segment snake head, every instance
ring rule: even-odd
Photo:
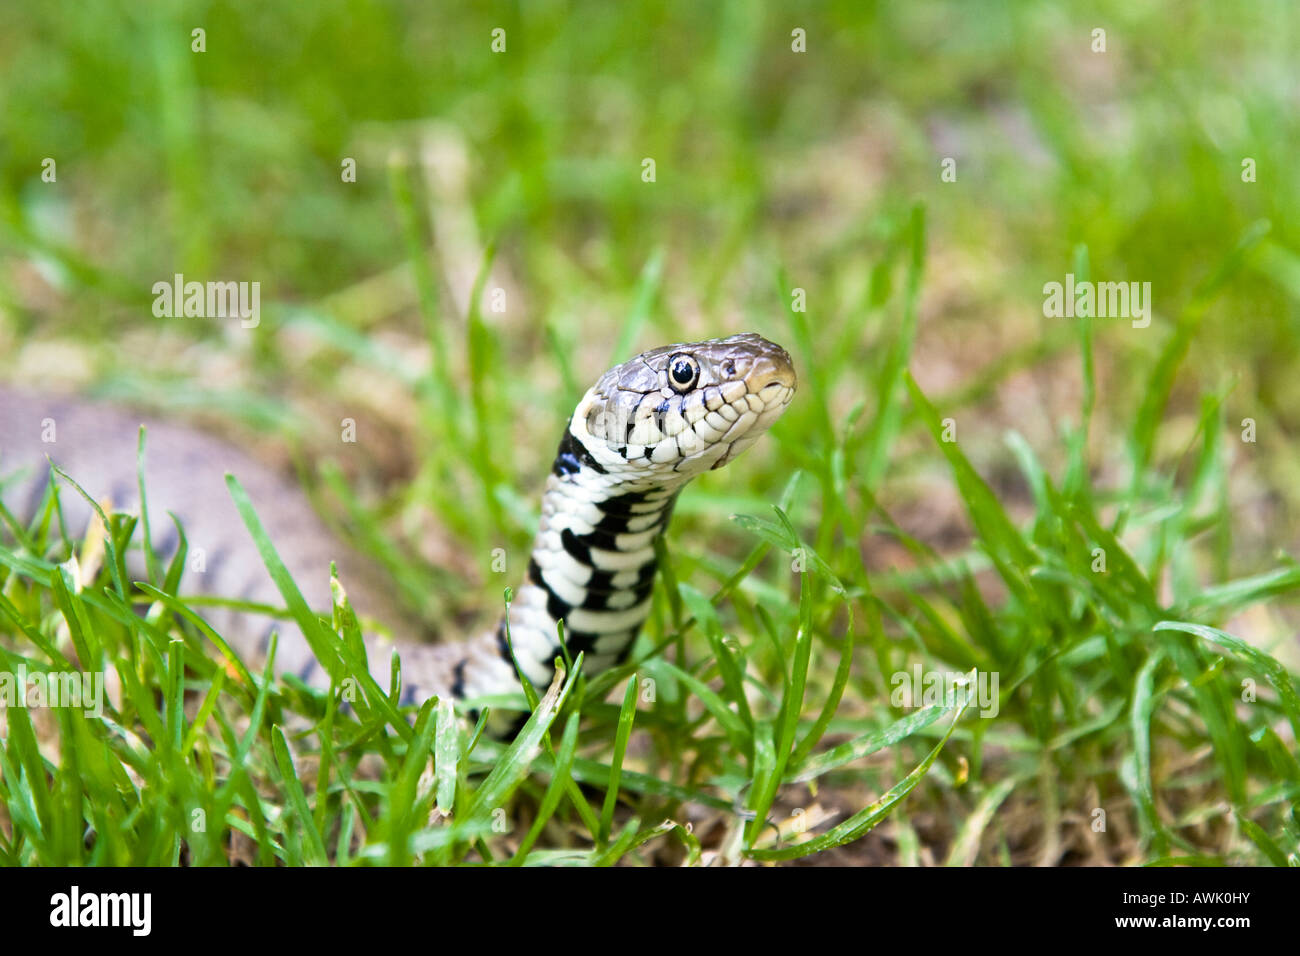
[[[787,350],[752,332],[724,338],[670,345],[650,350],[606,372],[581,400],[570,423],[570,433],[604,472],[627,482],[683,480],[728,463],[749,447],[786,411],[798,382]]]

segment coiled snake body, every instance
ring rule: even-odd
[[[437,694],[469,699],[521,691],[514,661],[533,684],[546,686],[560,649],[556,623],[562,620],[569,653],[584,652],[588,675],[614,665],[626,655],[649,611],[656,564],[655,540],[666,528],[678,493],[694,476],[734,461],[783,413],[793,396],[797,379],[787,351],[751,332],[725,338],[653,349],[607,371],[579,402],[565,430],[544,493],[540,522],[526,577],[509,610],[510,656],[504,621],[494,630],[463,642],[424,645],[413,640],[415,630],[392,605],[381,573],[339,545],[296,487],[230,444],[167,422],[149,423],[145,478],[150,514],[172,512],[181,520],[190,549],[204,549],[204,571],[184,579],[181,587],[258,603],[279,603],[279,596],[221,480],[225,471],[236,475],[249,493],[278,552],[313,609],[329,608],[328,563],[334,558],[357,612],[388,624],[402,657],[403,704]],[[7,507],[29,517],[43,499],[49,476],[46,455],[98,499],[108,497],[118,509],[138,508],[135,438],[140,418],[117,409],[0,389],[0,468]],[[263,651],[273,627],[281,632],[277,665],[320,687],[329,683],[305,639],[292,623],[214,607],[203,614],[242,655]],[[60,503],[71,535],[84,526],[90,511],[76,494],[62,494]],[[384,687],[389,676],[385,640],[366,635],[371,666]],[[164,558],[180,544],[174,528],[153,543]]]

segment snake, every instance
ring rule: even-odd
[[[331,680],[295,622],[247,609],[276,604],[282,598],[228,491],[223,475],[236,475],[282,561],[311,609],[331,608],[330,560],[359,618],[382,622],[382,629],[367,628],[363,639],[374,678],[386,684],[393,650],[401,659],[400,704],[418,704],[435,695],[466,701],[524,692],[521,676],[539,688],[550,684],[563,651],[584,657],[583,673],[594,676],[625,661],[651,609],[658,562],[656,541],[666,532],[678,495],[695,477],[731,463],[755,443],[789,407],[798,383],[788,351],[753,332],[653,348],[607,370],[583,395],[566,424],[542,492],[540,518],[525,576],[497,625],[466,639],[427,643],[415,618],[397,606],[383,571],[340,541],[296,484],[234,443],[162,417],[159,421],[113,404],[0,388],[0,488],[9,511],[29,521],[40,512],[55,479],[48,459],[93,497],[127,513],[139,514],[142,484],[150,513],[176,516],[149,541],[162,561],[186,547],[185,589],[237,599],[244,606],[204,606],[203,618],[245,658],[267,653],[273,631],[278,632],[275,671],[295,673],[307,685],[328,688]],[[86,528],[93,512],[79,494],[59,494],[59,510],[65,529]],[[136,439],[141,424],[148,430],[142,482],[138,480]]]

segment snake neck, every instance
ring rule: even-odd
[[[754,443],[788,404],[796,383],[787,352],[756,335],[748,334],[651,350],[606,372],[580,400],[564,431],[544,492],[540,524],[524,582],[494,635],[490,631],[450,663],[450,691],[462,699],[493,696],[520,690],[516,667],[534,685],[547,686],[562,650],[557,624],[563,621],[564,647],[572,658],[582,652],[588,675],[610,669],[626,657],[651,608],[657,539],[665,532],[678,493],[693,477],[726,464]]]
[[[510,640],[521,670],[536,686],[545,687],[553,673],[553,664],[561,651],[556,622],[564,621],[564,641],[570,656],[585,655],[584,672],[595,673],[616,665],[625,658],[650,610],[656,565],[655,540],[665,532],[679,491],[689,479],[665,480],[661,477],[619,477],[599,463],[570,429],[566,430],[544,490],[539,529],[532,548],[526,578],[508,612]],[[504,618],[497,631],[502,652],[506,654]]]

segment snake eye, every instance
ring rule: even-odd
[[[668,372],[670,383],[675,391],[682,393],[694,386],[699,376],[699,366],[694,358],[684,353],[677,353],[670,358]]]

